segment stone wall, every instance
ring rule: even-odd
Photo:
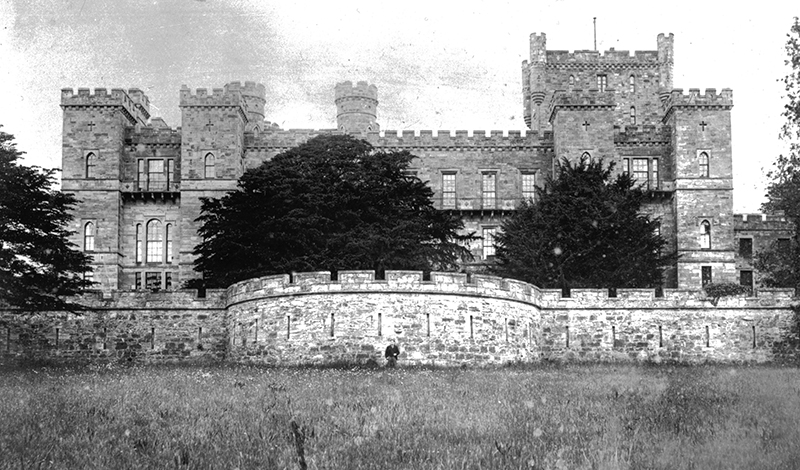
[[[723,298],[714,303],[700,291],[664,290],[661,296],[647,289],[575,289],[565,298],[560,290],[541,289],[522,282],[481,275],[434,273],[425,281],[421,272],[387,271],[385,280],[376,280],[372,271],[341,271],[333,281],[329,272],[301,273],[250,279],[199,298],[191,291],[139,293],[119,292],[104,296],[88,295],[80,300],[92,309],[82,316],[60,313],[23,316],[0,310],[0,356],[40,357],[71,360],[127,360],[145,362],[215,360],[282,365],[383,361],[383,350],[391,341],[400,344],[402,364],[450,366],[561,361],[734,362],[796,359],[799,348],[791,291],[760,289],[757,297]]]

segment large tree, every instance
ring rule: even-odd
[[[525,281],[546,288],[612,288],[621,287],[640,288],[661,286],[664,269],[672,264],[675,256],[665,253],[667,241],[658,234],[659,222],[640,212],[647,194],[627,175],[612,176],[613,163],[605,167],[602,161],[583,158],[575,164],[565,159],[558,163],[557,176],[547,178],[544,188],[537,188],[535,202],[524,201],[509,219],[503,223],[501,232],[496,237],[498,263],[494,269],[497,274]]]
[[[70,233],[66,227],[72,219],[70,212],[77,202],[72,195],[53,190],[56,170],[21,165],[18,161],[24,153],[17,150],[12,135],[0,131],[0,303],[16,307],[23,311],[60,310],[73,310],[81,308],[63,297],[77,294],[93,283],[83,279],[84,273],[91,270],[88,264],[91,258],[76,249],[75,245],[68,240]]]
[[[789,70],[783,80],[786,101],[782,115],[785,119],[779,136],[787,145],[787,153],[779,155],[772,169],[767,175],[771,180],[767,187],[766,201],[762,206],[762,210],[766,212],[783,211],[786,217],[794,226],[794,235],[787,246],[777,242],[756,253],[755,266],[761,277],[760,282],[769,287],[791,287],[800,288],[800,23],[796,16],[787,38],[785,49],[788,57],[785,62]]]
[[[195,270],[202,273],[204,285],[220,287],[248,278],[270,274],[323,270],[333,271],[359,269],[375,270],[381,275],[385,269],[444,270],[456,269],[460,260],[471,255],[462,243],[472,239],[473,235],[458,235],[464,226],[460,218],[434,208],[431,189],[416,177],[407,174],[408,163],[415,157],[406,151],[377,151],[367,142],[343,135],[322,135],[274,157],[257,168],[248,170],[238,182],[238,189],[220,198],[203,198],[199,233],[203,240],[195,249]]]

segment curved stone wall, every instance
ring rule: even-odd
[[[563,298],[558,290],[544,290],[522,282],[486,276],[448,273],[432,273],[430,281],[423,281],[421,272],[388,271],[385,280],[375,280],[373,271],[340,272],[336,281],[326,272],[264,277],[238,283],[228,288],[226,324],[229,332],[228,358],[239,361],[255,361],[273,364],[293,364],[375,360],[381,362],[385,346],[395,340],[400,346],[402,363],[443,365],[531,362],[542,360],[629,360],[693,362],[713,361],[768,361],[783,356],[796,356],[796,345],[792,343],[794,316],[790,308],[791,290],[761,290],[758,297],[721,299],[715,306],[699,292],[667,290],[658,298],[653,290],[619,289],[614,298],[605,290],[589,289],[573,290],[569,298]]]

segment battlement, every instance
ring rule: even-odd
[[[180,91],[180,107],[207,106],[222,106],[239,107],[244,111],[246,108],[246,103],[240,89],[234,87],[218,88],[212,88],[210,95],[207,88],[196,88],[194,95],[187,86],[183,85]]]
[[[546,53],[547,64],[598,63],[596,64],[642,63],[655,64],[659,62],[659,52],[655,50],[634,51],[632,56],[629,50],[616,50],[613,48],[603,52],[591,50],[577,50],[573,52],[562,50],[548,50]]]
[[[140,144],[145,144],[152,145],[156,144],[167,145],[180,145],[182,137],[180,129],[174,129],[167,127],[141,127],[138,131],[132,128],[126,133],[126,142],[133,145]]]
[[[611,89],[607,89],[602,92],[596,89],[582,90],[581,88],[568,91],[562,90],[556,90],[547,106],[547,115],[552,122],[556,111],[560,108],[592,109],[611,108],[616,106],[615,90]]]
[[[62,108],[73,107],[121,107],[132,124],[144,124],[149,118],[149,100],[145,94],[136,88],[130,90],[131,95],[123,89],[115,88],[109,93],[106,88],[94,88],[94,95],[89,88],[78,88],[77,93],[71,88],[63,88],[61,91],[61,104]]]
[[[239,93],[246,96],[258,97],[264,100],[266,95],[265,85],[251,81],[245,81],[243,86],[240,81],[234,81],[224,85],[225,93]]]
[[[733,105],[733,93],[731,89],[727,88],[722,89],[719,94],[715,88],[709,88],[705,89],[705,94],[701,94],[699,88],[691,88],[688,93],[684,94],[682,89],[673,89],[671,92],[662,94],[661,98],[665,111],[673,107],[708,107],[725,108],[730,109]]]
[[[747,214],[734,214],[734,230],[786,230],[787,232],[792,230],[792,223],[781,213],[771,214],[753,213]]]
[[[335,101],[346,98],[364,98],[377,101],[377,87],[374,85],[370,85],[365,81],[359,81],[354,87],[351,81],[344,81],[346,82],[337,83],[335,87]]]

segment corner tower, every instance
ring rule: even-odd
[[[341,131],[351,134],[360,134],[368,132],[376,132],[380,130],[379,125],[376,120],[376,111],[378,103],[376,86],[363,81],[358,82],[355,87],[349,80],[335,85],[335,102],[337,109],[337,128]]]

